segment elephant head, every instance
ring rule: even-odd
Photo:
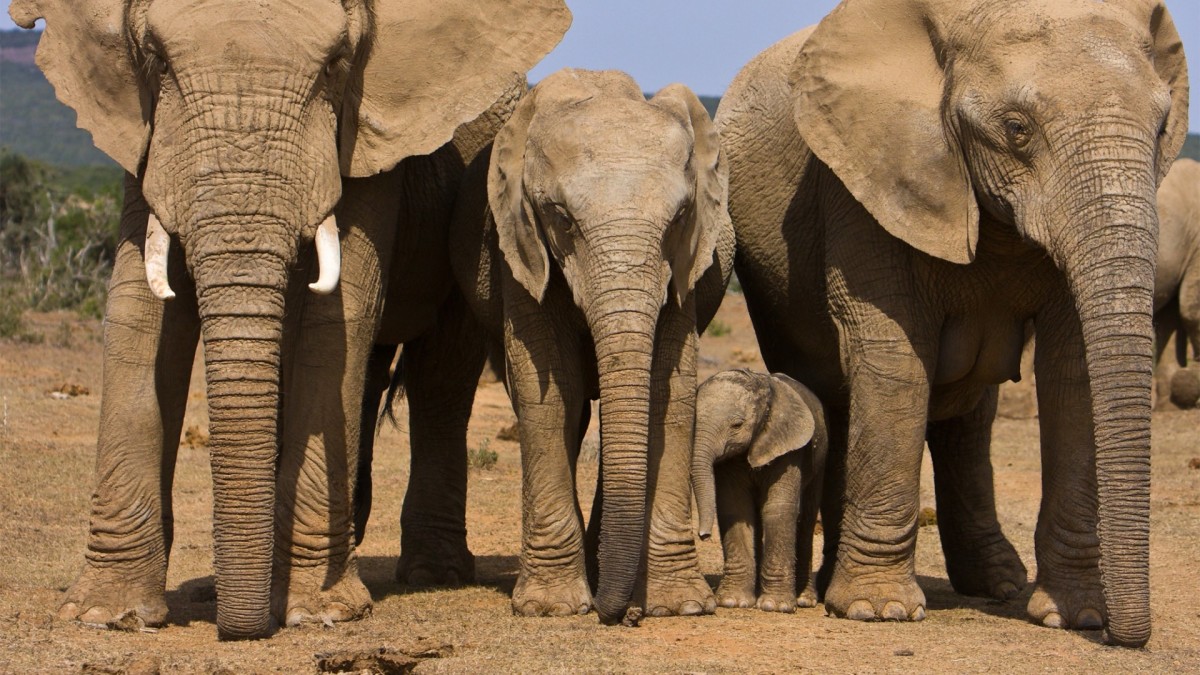
[[[983,0],[847,0],[819,25],[797,57],[791,76],[798,128],[811,148],[886,231],[927,255],[965,265],[973,260],[981,226],[1010,228],[1044,248],[1065,277],[1081,323],[1093,414],[1101,571],[1109,617],[1109,639],[1117,644],[1142,645],[1150,630],[1148,569],[1150,409],[1152,346],[1151,310],[1157,230],[1155,189],[1182,145],[1187,126],[1188,84],[1182,44],[1165,6],[1153,0],[1124,0],[1102,3],[1080,0],[994,2]]]
[[[559,41],[571,17],[557,0],[499,0],[484,7],[467,0],[263,0],[252,4],[195,0],[14,0],[9,11],[16,23],[29,29],[40,16],[47,22],[36,60],[98,147],[138,178],[151,211],[144,250],[149,286],[160,299],[173,297],[166,276],[167,248],[179,244],[195,284],[205,350],[210,420],[219,633],[224,637],[255,637],[268,631],[282,319],[285,293],[300,254],[316,240],[320,277],[310,286],[316,293],[333,293],[339,274],[339,240],[333,210],[341,195],[342,177],[368,176],[392,168],[405,157],[431,152],[449,140],[458,126],[480,114]]]
[[[522,101],[497,136],[488,173],[488,197],[501,253],[514,279],[541,303],[552,277],[565,279],[592,335],[599,375],[603,498],[596,605],[603,622],[619,621],[626,609],[639,568],[644,539],[651,365],[656,346],[683,338],[655,338],[660,311],[668,301],[683,308],[701,275],[713,263],[718,229],[729,228],[727,205],[728,183],[714,126],[694,93],[680,85],[669,86],[647,102],[636,83],[623,73],[563,70],[541,81]]]
[[[784,374],[766,374],[740,369],[718,373],[701,384],[697,392],[697,419],[691,472],[699,519],[698,535],[705,540],[710,538],[716,517],[717,505],[713,467],[717,463],[744,456],[751,468],[759,469],[786,454],[801,449],[812,441],[816,428],[814,413],[795,388],[796,382]]]

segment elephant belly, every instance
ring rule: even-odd
[[[1020,378],[1020,361],[1024,338],[1024,322],[1015,317],[991,318],[969,317],[949,317],[942,330],[933,384],[935,388],[960,384],[984,387]]]

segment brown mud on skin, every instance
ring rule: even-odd
[[[7,427],[0,427],[0,536],[6,551],[0,570],[0,673],[85,672],[132,672],[133,662],[146,656],[165,673],[314,673],[318,653],[374,654],[381,648],[406,649],[419,640],[453,646],[453,655],[421,661],[416,672],[642,672],[702,672],[889,671],[1118,671],[1188,672],[1200,666],[1200,619],[1186,580],[1200,578],[1200,470],[1187,468],[1200,440],[1200,410],[1156,414],[1153,421],[1151,577],[1154,635],[1146,651],[1103,648],[1098,632],[1072,633],[1033,626],[1024,619],[1029,589],[1006,604],[954,595],[946,576],[935,524],[919,529],[916,568],[929,602],[926,621],[916,624],[863,624],[827,617],[820,606],[787,615],[724,608],[708,618],[646,618],[636,630],[602,627],[591,617],[527,619],[512,616],[509,598],[516,574],[520,537],[520,467],[517,443],[495,438],[514,419],[502,383],[480,387],[469,434],[468,448],[487,440],[500,457],[491,471],[471,473],[468,509],[469,542],[478,559],[479,586],[407,593],[392,581],[399,534],[398,514],[408,476],[407,425],[384,425],[376,451],[375,520],[360,551],[363,577],[376,603],[371,618],[327,629],[319,626],[283,630],[268,640],[233,644],[216,642],[211,553],[211,493],[206,449],[181,447],[175,491],[176,533],[167,585],[168,623],[155,634],[100,631],[53,619],[63,590],[75,578],[85,534],[101,388],[99,341],[80,340],[71,348],[0,341],[0,397],[8,408]],[[992,455],[1000,520],[1033,576],[1033,534],[1040,495],[1037,421],[1000,419],[995,423]],[[764,366],[736,361],[732,354],[758,350],[741,296],[729,294],[717,317],[731,328],[725,336],[700,338],[700,380],[721,369]],[[702,571],[714,585],[721,572],[720,543],[699,542]],[[196,379],[184,428],[206,425],[202,379]],[[583,513],[588,513],[597,468],[594,460],[579,462]],[[56,402],[44,393],[67,381],[89,388],[93,394]],[[53,332],[62,320],[52,315],[27,315],[32,329]],[[935,505],[927,457],[921,505]],[[79,330],[99,330],[97,321]]]

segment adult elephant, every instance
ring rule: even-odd
[[[378,324],[399,211],[418,208],[420,194],[405,194],[414,177],[398,163],[442,148],[461,124],[477,117],[523,78],[523,72],[557,43],[569,22],[569,13],[559,1],[264,0],[253,5],[214,1],[14,0],[9,14],[26,29],[46,18],[37,62],[97,144],[128,172],[123,231],[106,317],[104,395],[86,566],[67,596],[60,614],[100,624],[131,613],[150,625],[165,620],[164,583],[172,530],[170,489],[192,355],[199,335],[203,338],[209,404],[218,632],[227,639],[269,633],[271,609],[280,620],[353,618],[369,608],[369,597],[357,575],[349,510],[365,362]],[[319,274],[306,293],[316,257]]]
[[[1158,400],[1163,405],[1169,400],[1182,407],[1195,406],[1200,395],[1200,271],[1200,161],[1182,158],[1175,161],[1158,191],[1158,208],[1160,227],[1154,301],[1159,369]],[[1175,359],[1180,369],[1171,377],[1167,368],[1161,367],[1162,351],[1173,332],[1175,336]]]
[[[828,537],[822,577],[827,610],[854,619],[920,620],[926,601],[913,573],[920,458],[926,440],[933,456],[941,535],[951,581],[959,591],[1010,598],[1024,582],[1024,569],[996,522],[988,456],[997,384],[1017,375],[1026,319],[1036,324],[1044,497],[1036,534],[1038,573],[1028,614],[1045,625],[1080,628],[1107,625],[1112,643],[1143,645],[1150,635],[1148,542],[1152,296],[1157,231],[1155,189],[1178,152],[1186,131],[1187,79],[1182,47],[1169,14],[1160,3],[1026,0],[846,0],[816,27],[785,38],[744,67],[722,101],[717,120],[730,162],[730,201],[738,242],[736,268],[767,366],[806,382],[828,403],[833,440],[823,522]]]
[[[596,579],[594,606],[604,623],[622,621],[632,601],[651,616],[712,613],[716,601],[699,570],[691,527],[689,469],[695,411],[696,340],[719,306],[732,266],[733,231],[726,208],[727,180],[716,130],[696,96],[683,85],[671,85],[647,102],[636,82],[622,72],[565,69],[546,78],[528,93],[496,138],[489,156],[482,155],[468,170],[453,224],[455,276],[491,340],[493,354],[504,354],[507,386],[520,424],[523,491],[521,571],[511,600],[515,612],[526,615],[584,614],[594,607],[588,576]],[[593,399],[600,400],[601,474],[586,538],[589,555],[598,549],[598,571],[585,554],[585,537],[575,490],[575,463]]]

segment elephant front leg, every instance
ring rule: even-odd
[[[539,308],[531,307],[535,301],[527,295],[506,307],[505,347],[510,394],[519,423],[522,471],[522,538],[519,575],[512,597],[513,613],[526,616],[559,616],[588,613],[593,603],[587,580],[581,517],[575,490],[571,459],[577,452],[581,440],[579,428],[583,410],[588,403],[581,389],[582,378],[575,340],[557,333]]]
[[[272,611],[278,621],[290,626],[306,622],[346,621],[363,617],[371,610],[371,597],[359,576],[353,541],[353,480],[356,476],[366,365],[372,348],[382,300],[379,278],[386,278],[386,269],[375,253],[391,249],[386,228],[364,229],[352,218],[342,218],[342,274],[337,289],[329,295],[314,295],[305,288],[306,279],[297,278],[288,301],[303,303],[297,325],[290,325],[285,336],[285,367],[283,381],[282,437],[276,485],[275,556],[272,580]]]
[[[717,502],[717,518],[723,554],[723,574],[716,592],[718,606],[729,608],[748,608],[756,606],[757,548],[759,529],[755,485],[750,473],[750,467],[741,457],[733,460],[717,464],[713,467]]]
[[[474,557],[467,547],[466,514],[467,484],[467,428],[477,386],[487,356],[480,329],[470,316],[463,300],[456,290],[442,305],[436,326],[420,338],[405,345],[401,357],[409,414],[411,469],[401,517],[401,552],[396,571],[397,581],[413,586],[457,586],[475,581]]]
[[[1084,367],[1083,340],[1075,310],[1065,307],[1053,316],[1037,318],[1036,331],[1035,366],[1041,436],[1042,498],[1035,534],[1037,568],[1036,585],[1026,609],[1032,621],[1054,628],[1099,629],[1107,619],[1099,566],[1099,540],[1097,532],[1097,489],[1095,479],[1095,447],[1089,381]]]
[[[845,468],[845,496],[835,568],[825,596],[826,609],[833,615],[858,620],[919,620],[925,617],[925,596],[915,580],[914,558],[921,464],[929,391],[925,368],[912,343],[903,335],[880,340],[849,336],[851,353],[849,431]]]
[[[763,541],[759,577],[760,590],[756,605],[760,610],[789,613],[794,612],[797,602],[797,562],[800,508],[802,475],[798,460],[784,456],[765,468],[765,495],[760,516]],[[810,545],[806,551],[811,561],[811,528],[807,533]],[[805,567],[804,579],[809,576]]]
[[[976,409],[963,416],[928,424],[926,436],[933,462],[939,533],[950,580],[955,590],[961,594],[989,597],[1004,600],[1014,597],[1026,583],[1027,572],[1018,554],[1002,532],[996,515],[992,467],[990,460],[991,429],[997,402],[997,387],[990,387]]]
[[[58,616],[102,627],[131,615],[147,626],[161,625],[166,621],[165,582],[173,530],[171,496],[175,461],[199,330],[194,295],[178,246],[173,250],[169,264],[171,285],[178,297],[167,303],[154,298],[146,282],[142,251],[146,211],[136,184],[127,181],[126,211],[106,308],[103,367],[104,386],[96,461],[96,487],[91,498],[91,513],[84,569],[64,597]]]
[[[711,614],[716,609],[716,599],[700,571],[692,526],[690,470],[695,419],[697,337],[693,293],[681,308],[669,302],[660,316],[651,377],[651,400],[648,469],[648,536],[644,607],[650,616]]]

